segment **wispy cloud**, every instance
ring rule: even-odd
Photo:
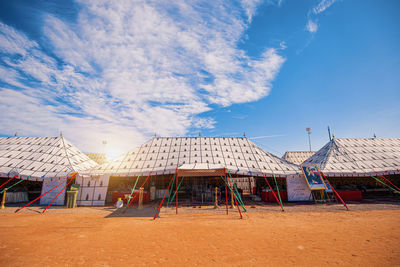
[[[259,58],[250,58],[237,45],[261,1],[248,1],[246,9],[228,2],[198,1],[177,2],[141,1],[79,1],[79,13],[76,21],[65,21],[48,14],[44,15],[41,42],[32,40],[23,33],[0,22],[0,51],[1,55],[0,76],[0,105],[2,110],[7,110],[7,116],[2,116],[0,127],[1,134],[16,130],[26,135],[53,135],[60,130],[75,143],[87,151],[95,151],[103,139],[122,152],[127,149],[127,145],[136,145],[155,132],[161,135],[183,135],[193,128],[212,128],[216,122],[213,118],[203,117],[202,113],[210,110],[212,104],[225,106],[257,100],[268,95],[272,83],[285,60],[275,48],[266,48]]]
[[[317,23],[312,21],[313,20],[308,20],[308,22],[306,26],[306,28],[309,32],[313,33],[317,32],[318,28],[318,24]]]
[[[308,16],[308,20],[306,26],[306,30],[311,33],[316,33],[318,30],[318,25],[316,22],[316,18],[317,16],[325,11],[334,4],[334,3],[340,1],[338,0],[321,0],[318,4],[309,11]]]
[[[323,12],[331,6],[336,2],[339,0],[322,0],[317,6],[312,9],[313,13],[317,15]]]

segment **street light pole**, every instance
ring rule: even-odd
[[[312,151],[311,146],[311,138],[310,140],[311,128],[309,127],[307,127],[306,130],[308,134],[309,143],[309,147],[310,153]]]

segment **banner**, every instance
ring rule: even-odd
[[[308,201],[312,200],[311,193],[311,191],[307,184],[303,176],[298,175],[298,176],[286,178],[287,185],[288,201]]]
[[[325,184],[316,165],[300,165],[301,168],[305,178],[308,185],[311,190],[325,190],[327,189]]]

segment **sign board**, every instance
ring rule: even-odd
[[[304,178],[300,175],[297,175],[293,177],[289,177],[286,179],[287,185],[288,201],[307,201],[312,200],[311,193],[311,191],[307,183]]]
[[[40,199],[40,205],[48,205],[57,195],[63,189],[66,184],[66,179],[64,179],[64,183],[63,183],[55,189],[50,192],[44,196]],[[43,194],[50,190],[62,182],[62,180],[56,179],[50,180],[44,179],[42,185],[41,195],[42,194]],[[65,191],[67,190],[64,190],[52,204],[53,205],[64,205],[65,201]]]
[[[325,190],[327,189],[325,184],[316,165],[300,165],[301,168],[306,181],[311,191],[312,190]]]

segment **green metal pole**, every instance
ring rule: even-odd
[[[243,200],[242,200],[240,195],[236,187],[236,185],[229,171],[230,170],[227,170],[228,174],[232,181],[233,185],[236,190],[237,196],[238,194],[238,199],[240,199],[241,203],[242,201],[242,203],[244,207],[244,203]]]
[[[132,190],[129,198],[126,205],[125,209],[126,209],[131,199],[137,184],[138,180],[141,175],[138,175]]]
[[[371,176],[373,178],[382,184],[388,187],[394,191],[398,193],[400,193],[399,191],[391,187],[383,182],[379,179],[375,177]]]
[[[175,172],[172,182],[171,187],[168,193],[168,199],[166,207],[166,212],[168,209],[168,208],[170,201],[169,202],[171,195],[171,194],[173,190],[173,185],[176,178],[176,172]]]
[[[233,192],[233,193],[238,200],[240,199],[240,195],[239,198],[235,191],[234,192],[229,184],[228,182],[227,185],[231,192]],[[245,212],[247,212],[246,208],[244,206],[243,202],[239,201],[239,203],[242,207]],[[220,177],[224,180],[224,179],[221,175]]]
[[[274,180],[277,188],[277,192],[278,194],[279,200],[282,206],[283,206],[283,204],[281,198],[279,189],[275,175],[273,173]]]
[[[169,203],[173,201],[175,197],[176,193],[179,189],[182,182],[184,178],[183,176],[182,179],[179,184],[176,191],[174,193],[170,201],[169,202]],[[168,206],[168,203],[167,204]]]
[[[21,180],[8,187],[4,189],[0,192],[0,194],[4,192],[4,191],[9,189],[22,182],[22,181],[26,181],[25,180]]]

